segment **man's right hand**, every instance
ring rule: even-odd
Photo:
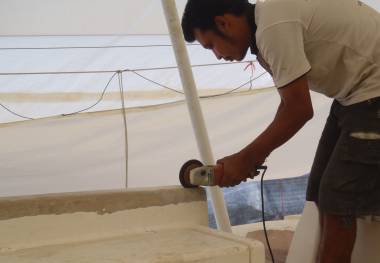
[[[257,152],[254,154],[248,152],[243,149],[243,150],[239,152],[223,158],[217,161],[217,164],[223,165],[223,176],[221,181],[218,185],[221,187],[229,187],[237,185],[246,180],[252,177],[252,172],[256,172],[256,167],[263,164],[265,160],[266,156],[262,156]]]

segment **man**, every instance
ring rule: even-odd
[[[261,135],[239,152],[217,161],[224,164],[225,174],[220,186],[234,186],[247,179],[256,166],[261,165],[272,151],[286,142],[303,127],[305,123],[313,117],[313,110],[309,89],[326,95],[335,99],[318,147],[308,184],[307,200],[315,202],[319,209],[322,228],[318,262],[349,263],[356,236],[356,217],[367,215],[380,215],[380,14],[358,0],[259,0],[256,5],[249,4],[247,0],[188,0],[182,20],[182,26],[185,38],[189,42],[198,41],[204,48],[212,50],[218,59],[242,61],[249,49],[257,58],[260,63],[272,76],[281,98],[281,102],[274,120]]]

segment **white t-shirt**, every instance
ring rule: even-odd
[[[380,14],[363,3],[356,0],[257,0],[255,11],[255,20],[257,27],[256,38],[259,51],[264,59],[269,65],[273,74],[274,83],[278,87],[283,87],[306,73],[310,89],[336,99],[343,105],[349,105],[380,96]]]

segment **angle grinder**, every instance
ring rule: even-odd
[[[179,177],[182,186],[186,188],[192,188],[200,186],[214,186],[219,185],[223,178],[224,172],[223,164],[211,165],[204,165],[198,160],[192,159],[183,164],[180,170]],[[258,166],[254,172],[252,172],[250,178],[253,178],[261,173],[258,170],[267,168],[264,166]]]
[[[194,188],[200,186],[213,186],[218,185],[222,180],[224,173],[224,169],[223,164],[211,165],[204,165],[198,160],[192,159],[183,164],[180,170],[179,179],[183,187],[188,188]],[[261,180],[261,187],[262,215],[262,219],[265,236],[272,260],[275,263],[272,250],[269,241],[268,237],[265,223],[264,208],[263,183],[263,178],[267,170],[267,166],[256,166],[256,169],[249,174],[251,179],[260,174],[260,170],[262,171]]]

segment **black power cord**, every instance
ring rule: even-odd
[[[261,193],[262,211],[262,219],[264,232],[268,248],[268,250],[269,250],[272,262],[275,263],[274,257],[273,254],[268,237],[265,221],[264,202],[263,185],[263,179],[267,169],[267,166],[259,166],[255,168],[257,169],[255,170],[262,170],[261,183]]]

